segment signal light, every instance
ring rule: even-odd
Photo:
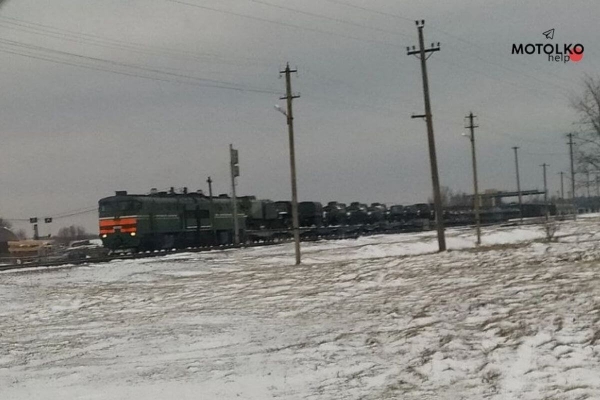
[[[231,156],[231,163],[232,173],[233,177],[239,177],[240,175],[239,162],[238,150],[231,148],[230,154]]]

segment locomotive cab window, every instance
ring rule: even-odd
[[[120,201],[107,202],[100,205],[100,211],[105,213],[110,212],[121,212],[119,213],[137,211],[142,208],[142,203],[138,201],[128,200]]]

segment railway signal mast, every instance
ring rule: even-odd
[[[34,240],[38,240],[39,238],[38,222],[38,218],[36,217],[32,217],[28,220],[31,222],[29,223],[33,225],[34,236]]]
[[[444,226],[443,219],[443,211],[438,170],[434,136],[432,115],[430,102],[429,87],[426,64],[426,60],[430,57],[432,53],[440,50],[439,41],[436,46],[432,43],[431,48],[425,49],[423,33],[424,24],[424,20],[416,21],[419,38],[419,49],[415,49],[414,45],[412,49],[407,47],[407,54],[417,56],[421,62],[425,110],[425,114],[421,115],[413,115],[412,118],[424,118],[427,125],[428,140],[431,169],[436,220],[439,251],[445,251],[446,247]]]
[[[234,244],[238,246],[240,242],[239,235],[239,231],[237,209],[236,184],[236,180],[235,178],[239,176],[239,163],[238,150],[233,148],[232,144],[230,144],[230,159],[232,190],[232,204],[233,212],[234,234]]]

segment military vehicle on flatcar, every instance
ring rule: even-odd
[[[323,225],[323,214],[324,212],[322,204],[318,202],[313,202],[306,201],[298,203],[299,225],[301,227],[319,227]]]
[[[331,226],[344,225],[347,221],[347,217],[346,204],[337,202],[335,201],[331,201],[323,208],[324,214],[325,225]]]

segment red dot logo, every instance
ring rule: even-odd
[[[570,61],[577,62],[581,61],[583,57],[583,48],[579,46],[576,46],[573,50],[569,50],[569,53]],[[577,52],[575,51],[576,49],[577,51]]]

